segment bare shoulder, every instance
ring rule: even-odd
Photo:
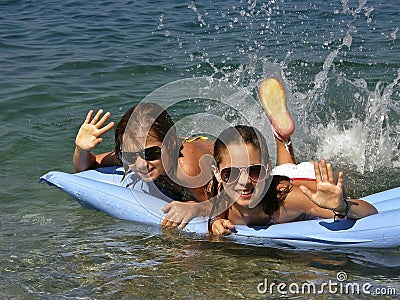
[[[211,165],[213,154],[213,143],[209,140],[205,140],[200,139],[190,142],[184,142],[180,151],[179,166],[186,175],[190,176],[194,176],[198,175],[201,171],[201,167],[206,167],[208,163],[210,167]]]
[[[96,156],[96,160],[98,163],[100,167],[120,165],[120,163],[117,158],[115,154],[115,152],[107,152],[105,153],[97,154]]]
[[[187,186],[190,186],[189,191],[200,201],[208,200],[204,188],[211,179],[212,177],[211,165],[213,161],[213,143],[208,140],[203,140],[199,139],[191,142],[184,142],[180,150],[180,156],[178,162],[177,176],[182,183]]]
[[[281,190],[289,188],[291,190],[287,194],[282,206],[280,208],[275,214],[274,219],[277,223],[284,223],[291,222],[300,218],[307,213],[310,208],[309,205],[312,204],[296,185],[286,182],[282,182],[284,183],[279,184],[277,188]]]
[[[207,139],[197,139],[192,141],[188,142],[185,141],[182,145],[181,152],[183,156],[201,155],[208,154],[213,155],[213,142]]]

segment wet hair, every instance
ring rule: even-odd
[[[214,157],[218,169],[228,150],[228,145],[244,143],[247,145],[252,145],[261,151],[262,164],[268,164],[270,159],[269,157],[268,148],[265,138],[259,131],[259,130],[251,126],[243,125],[235,125],[237,126],[227,128],[219,135],[214,144]],[[279,209],[291,189],[287,186],[283,188],[278,188],[278,185],[283,181],[291,181],[287,176],[272,176],[272,180],[267,191],[265,192],[261,201],[265,213],[270,216]],[[222,201],[217,199],[225,197],[222,192],[222,185],[218,183],[218,182],[214,176],[207,188],[207,195],[210,197],[217,196],[216,202],[220,202]]]
[[[285,199],[287,195],[292,189],[289,185],[285,185],[281,188],[278,188],[278,185],[285,181],[289,182],[290,178],[285,176],[277,175],[273,175],[272,178],[271,184],[260,203],[262,203],[263,207],[263,211],[270,217],[282,206]]]
[[[122,164],[122,161],[120,161],[120,156],[122,147],[122,143],[123,135],[124,135],[127,124],[132,113],[136,107],[136,105],[134,105],[127,111],[125,113],[121,118],[117,125],[115,129],[114,138],[115,136],[115,146],[114,150],[116,157],[120,164]]]
[[[115,129],[115,153],[118,159],[122,148],[122,142],[125,131],[133,140],[137,140],[134,135],[147,132],[146,136],[151,135],[155,137],[159,141],[163,142],[167,135],[176,138],[176,131],[174,123],[171,117],[165,109],[156,103],[142,102],[133,106],[122,116]],[[128,131],[126,132],[127,127],[128,127]]]
[[[261,133],[255,128],[250,126],[242,125],[235,125],[237,126],[227,128],[219,135],[214,144],[214,157],[218,168],[222,160],[224,155],[227,150],[227,146],[233,144],[239,144],[244,143],[247,145],[253,145],[256,149],[260,149],[262,153],[262,162],[266,164],[269,160],[268,148],[265,139]]]

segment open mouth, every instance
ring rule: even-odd
[[[243,198],[248,199],[252,197],[254,190],[255,189],[247,189],[243,190],[238,190],[237,193],[239,193],[240,197]]]

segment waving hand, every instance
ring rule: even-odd
[[[110,130],[114,126],[114,122],[111,122],[105,126],[104,125],[110,116],[109,112],[105,113],[102,117],[103,111],[101,108],[91,120],[93,114],[93,110],[89,111],[84,122],[81,126],[79,130],[75,140],[76,146],[80,149],[84,151],[88,151],[92,149],[96,146],[103,141],[102,135]]]
[[[323,208],[336,211],[342,211],[346,204],[344,203],[342,185],[344,176],[343,172],[339,172],[337,184],[335,181],[332,169],[332,165],[324,160],[321,160],[321,163],[314,162],[314,170],[315,172],[317,185],[315,193],[312,193],[308,188],[304,186],[300,186],[301,191],[314,203],[320,207]]]

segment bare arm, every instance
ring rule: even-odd
[[[110,130],[114,126],[114,122],[111,122],[105,126],[104,125],[110,116],[110,113],[108,112],[102,116],[103,111],[101,108],[92,119],[93,110],[89,111],[84,122],[81,126],[76,137],[75,142],[76,145],[73,156],[73,161],[75,172],[85,171],[84,170],[96,168],[101,166],[110,165],[116,161],[112,152],[95,155],[90,151],[103,141],[102,135]]]

